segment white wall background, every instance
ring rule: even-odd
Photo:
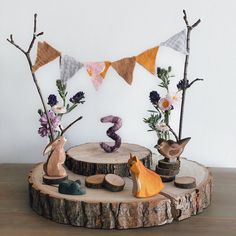
[[[123,57],[136,55],[142,51],[158,44],[184,28],[184,23],[182,19],[182,8],[186,9],[189,16],[189,21],[193,22],[200,17],[202,22],[192,33],[189,72],[189,80],[199,77],[205,79],[204,83],[195,84],[188,92],[184,122],[183,136],[191,136],[192,140],[187,147],[184,156],[210,166],[236,167],[235,148],[236,141],[235,134],[236,110],[235,106],[236,78],[235,66],[236,58],[236,17],[235,13],[236,3],[232,0],[224,1],[202,0],[197,1],[181,0],[177,1],[145,0],[93,0],[66,0],[23,0],[19,1],[1,0],[0,17],[0,109],[1,113],[0,120],[1,139],[0,144],[0,162],[7,163],[17,162],[21,163],[44,161],[41,153],[47,141],[36,134],[39,127],[37,109],[41,107],[40,101],[35,88],[24,56],[5,40],[11,32],[17,42],[27,48],[32,34],[33,13],[38,12],[38,30],[46,33],[41,39],[47,41],[65,54],[73,56],[82,61],[116,60]],[[125,142],[137,143],[152,148],[156,142],[156,137],[154,133],[146,132],[148,126],[141,120],[149,114],[146,110],[152,108],[148,98],[149,92],[154,89],[158,89],[156,79],[140,66],[136,64],[133,83],[131,87],[126,84],[113,69],[109,70],[105,80],[99,91],[95,91],[89,78],[84,69],[77,73],[68,84],[71,96],[80,89],[86,93],[86,103],[65,120],[65,124],[77,116],[82,114],[84,118],[67,133],[68,140],[67,148],[73,145],[94,141],[108,141],[105,132],[110,125],[100,124],[99,119],[103,116],[111,114],[122,116],[123,120],[123,126],[119,133]],[[175,74],[175,83],[182,78],[184,59],[183,55],[167,48],[161,48],[158,55],[157,62],[158,66],[172,66]],[[55,91],[55,80],[59,78],[58,61],[56,60],[38,71],[37,76],[45,97]],[[172,119],[172,125],[177,128],[178,113]]]

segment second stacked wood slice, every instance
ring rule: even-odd
[[[159,174],[162,179],[163,182],[170,182],[174,180],[176,175],[179,173],[180,166],[180,162],[179,160],[173,161],[170,162],[169,159],[165,158],[158,161],[158,165],[156,165],[156,173]]]

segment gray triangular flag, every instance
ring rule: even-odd
[[[72,57],[65,55],[66,56],[62,56],[61,60],[60,69],[60,78],[65,84],[67,81],[67,80],[74,76],[77,71],[83,67],[83,64]]]
[[[163,46],[169,47],[175,50],[184,54],[188,54],[187,50],[186,49],[187,41],[186,30],[184,30],[176,34],[170,38],[166,41],[161,43],[160,45]]]

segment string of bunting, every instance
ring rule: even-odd
[[[111,67],[131,86],[133,79],[133,73],[136,63],[136,62],[146,69],[146,70],[155,75],[156,73],[156,58],[159,50],[159,46],[154,47],[147,50],[143,52],[136,56],[124,58],[113,62],[108,61],[96,62],[87,62],[83,63],[70,56],[66,55],[61,55],[61,53],[46,42],[38,42],[37,54],[35,63],[32,67],[32,71],[34,72],[41,67],[50,62],[60,56],[60,79],[65,83],[77,73],[81,68],[85,68],[96,90],[98,90],[102,83],[105,78],[107,71]],[[188,54],[186,50],[187,39],[186,30],[182,30],[182,31],[176,34],[164,42],[160,42],[160,46],[164,46],[169,47],[179,52],[184,54]]]

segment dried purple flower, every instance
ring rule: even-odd
[[[186,80],[182,79],[182,81],[181,79],[177,85],[178,90],[181,90],[189,88],[189,80]]]
[[[56,105],[58,103],[56,95],[52,94],[50,96],[49,94],[48,101],[48,105],[50,105],[52,107]]]
[[[50,130],[47,118],[45,112],[40,118],[39,120],[41,125],[41,126],[38,130],[38,132],[42,137],[46,136],[50,134]],[[54,133],[58,127],[60,123],[60,117],[55,115],[56,114],[52,111],[48,111],[48,114],[47,112],[51,125],[51,126],[53,130]]]
[[[150,93],[149,97],[151,102],[153,105],[157,105],[160,99],[160,95],[156,92],[158,91],[154,91],[150,92]]]
[[[39,133],[41,137],[44,137],[48,135],[49,133],[50,135],[49,128],[48,130],[47,126],[43,125],[45,126],[41,126],[38,130],[38,135]]]
[[[79,92],[75,94],[71,99],[70,97],[70,102],[76,104],[82,103],[83,105],[84,101],[80,101],[85,98],[84,93],[85,92],[80,91]]]

